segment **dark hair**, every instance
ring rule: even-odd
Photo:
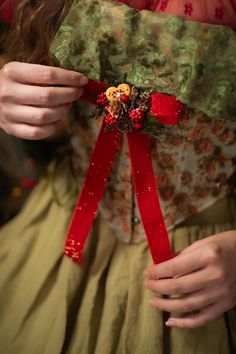
[[[72,0],[14,0],[15,10],[12,23],[12,27],[5,41],[5,51],[8,61],[17,61],[31,63],[46,64],[51,65],[55,64],[49,53],[50,44],[61,23],[68,12],[71,5]]]

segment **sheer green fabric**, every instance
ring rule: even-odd
[[[104,80],[111,84],[115,82],[122,82],[127,73],[127,81],[134,85],[145,87],[153,87],[159,92],[167,93],[176,95],[179,100],[191,107],[202,111],[212,118],[234,120],[236,115],[236,34],[228,27],[211,25],[188,21],[182,18],[166,14],[160,14],[147,11],[138,11],[129,7],[110,0],[75,0],[67,17],[58,32],[52,46],[52,52],[59,62],[61,66],[82,72],[92,79],[99,81]]]

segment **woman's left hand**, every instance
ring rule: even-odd
[[[183,251],[174,258],[161,264],[148,267],[144,272],[145,279],[144,287],[158,294],[165,295],[175,295],[175,298],[171,298],[155,297],[151,300],[151,304],[163,311],[187,314],[183,317],[170,317],[165,325],[183,328],[193,328],[202,326],[218,317],[236,305],[236,231],[228,231],[197,241]]]

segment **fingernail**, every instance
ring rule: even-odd
[[[80,80],[80,84],[82,85],[86,85],[88,82],[88,78],[85,76],[81,76]]]
[[[169,318],[165,323],[166,326],[174,326],[175,324],[175,320],[171,318]]]

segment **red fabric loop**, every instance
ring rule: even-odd
[[[183,106],[183,104],[178,101],[177,100],[175,96],[173,96],[162,94],[152,94],[151,97],[151,106],[150,111],[153,116],[162,124],[176,124],[179,122],[180,116]]]
[[[83,88],[84,92],[83,91],[83,95],[81,98],[95,105],[97,104],[97,96],[101,93],[107,89],[107,83],[103,82],[97,82],[93,80],[89,80],[88,84]]]

